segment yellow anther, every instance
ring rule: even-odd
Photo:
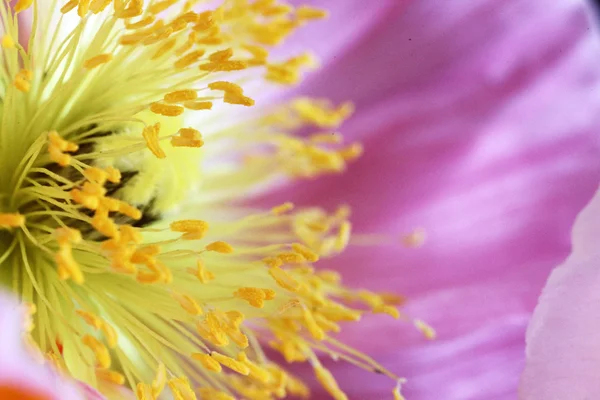
[[[229,61],[215,62],[210,62],[205,64],[201,64],[198,68],[203,71],[215,72],[219,72],[236,71],[246,69],[249,65],[244,61],[237,61],[227,60]]]
[[[245,364],[235,360],[235,359],[229,357],[221,354],[216,351],[211,352],[211,357],[219,363],[224,366],[242,375],[247,375],[250,373],[250,369]]]
[[[209,60],[212,62],[221,62],[229,60],[233,55],[233,49],[229,48],[222,50],[213,53],[209,56]]]
[[[139,16],[143,13],[143,0],[130,0],[128,6],[124,10],[121,6],[119,10],[115,10],[115,17],[125,19],[128,18],[133,18]]]
[[[207,245],[205,249],[208,251],[213,251],[218,253],[227,254],[233,253],[234,249],[233,248],[229,243],[222,241],[216,241]]]
[[[97,210],[92,220],[91,225],[99,232],[108,237],[116,237],[119,233],[118,227],[112,219],[108,217],[108,213],[104,211]]]
[[[274,215],[281,215],[294,209],[294,204],[290,202],[286,202],[278,206],[272,208],[271,211]]]
[[[98,317],[94,314],[90,312],[83,310],[76,310],[77,314],[89,325],[93,327],[95,329],[100,329],[103,323],[102,319]]]
[[[208,110],[212,109],[212,107],[213,103],[209,101],[188,101],[183,103],[184,107],[191,110]]]
[[[343,221],[340,225],[337,237],[336,236],[335,248],[337,251],[341,251],[345,249],[350,241],[351,231],[351,223],[348,221]]]
[[[268,383],[271,379],[271,374],[266,370],[260,367],[248,359],[248,358],[244,351],[237,354],[237,360],[247,366],[250,372],[249,375],[257,380],[262,383]]]
[[[235,105],[252,106],[256,103],[255,102],[252,98],[234,93],[228,92],[226,92],[224,96],[224,102],[226,103]]]
[[[300,283],[296,280],[284,270],[278,267],[273,267],[269,269],[269,273],[273,278],[279,286],[290,291],[295,292],[299,289]]]
[[[382,305],[377,305],[373,307],[372,311],[375,313],[381,313],[389,315],[395,319],[399,319],[400,315],[399,311],[395,307],[387,305],[381,304]]]
[[[112,0],[92,0],[89,7],[92,12],[92,13],[97,14],[103,11],[106,7],[112,3]]]
[[[202,353],[193,353],[192,358],[200,362],[204,368],[208,369],[206,370],[217,372],[221,372],[222,370],[221,364],[212,357],[210,355]]]
[[[253,57],[252,59],[245,61],[250,65],[254,66],[259,65],[264,65],[266,62],[269,54],[267,50],[263,47],[254,45],[243,45],[242,48],[249,52]]]
[[[84,61],[84,65],[83,63],[84,68],[89,69],[87,70],[92,69],[109,62],[113,59],[113,55],[110,53],[105,53],[93,57]]]
[[[119,170],[113,167],[106,167],[105,170],[107,174],[107,178],[110,182],[115,183],[119,183],[121,179],[121,174]]]
[[[21,214],[17,213],[0,213],[0,228],[9,228],[20,227],[25,225],[25,216]]]
[[[267,296],[273,294],[270,292],[268,293],[263,289],[252,287],[241,287],[233,293],[234,297],[242,299],[248,302],[252,306],[258,308],[264,307],[264,301],[267,300]]]
[[[137,400],[155,400],[152,394],[151,387],[143,382],[139,382],[136,387],[136,396]]]
[[[180,106],[176,105],[169,105],[156,102],[150,105],[150,111],[156,114],[172,117],[173,116],[179,116],[184,112],[184,108]]]
[[[77,12],[79,17],[85,17],[87,14],[89,10],[90,0],[79,0],[78,8]]]
[[[177,41],[177,39],[175,38],[171,38],[163,43],[163,44],[154,54],[151,58],[153,60],[160,58],[174,47]]]
[[[186,90],[180,90],[168,93],[164,97],[164,101],[168,103],[175,103],[194,100],[198,97],[196,90],[184,89]]]
[[[401,382],[399,381],[393,390],[392,395],[393,393],[393,399],[396,400],[406,400],[404,396],[401,393]]]
[[[18,0],[14,7],[15,13],[19,13],[27,9],[32,5],[33,1],[34,0]]]
[[[31,86],[30,82],[20,75],[17,75],[14,80],[13,83],[16,88],[20,91],[23,92],[27,92],[30,90]]]
[[[276,296],[276,292],[272,289],[262,289],[262,290],[265,295],[265,300],[271,300],[275,298]]]
[[[160,245],[149,245],[138,249],[132,254],[130,261],[134,263],[145,263],[149,261],[152,257],[160,253]]]
[[[319,382],[328,393],[336,400],[346,400],[348,399],[345,393],[342,392],[337,383],[331,372],[326,369],[320,365],[316,365],[314,369],[316,377]]]
[[[131,23],[127,21],[126,20],[125,25],[126,29],[135,29],[142,28],[151,24],[155,21],[156,18],[155,15],[149,15],[134,23]]]
[[[93,352],[96,358],[99,367],[105,369],[109,368],[111,364],[111,360],[110,355],[107,348],[99,341],[94,337],[90,335],[85,335],[82,339],[83,344],[90,348]]]
[[[102,185],[88,181],[83,184],[82,189],[83,193],[92,196],[102,197],[106,194],[106,190]]]
[[[196,276],[198,280],[202,283],[206,283],[214,279],[215,278],[214,274],[206,269],[204,263],[201,259],[197,259],[197,267],[196,269],[192,269],[190,268],[189,272]]]
[[[201,134],[198,130],[191,128],[182,128],[178,131],[179,135],[172,137],[171,141],[171,145],[175,147],[200,147],[204,145]]]
[[[171,389],[176,400],[196,400],[197,398],[186,377],[181,377],[179,378],[174,378],[169,380],[168,384]]]
[[[216,90],[223,91],[227,93],[239,94],[243,94],[243,89],[238,85],[234,83],[226,81],[217,81],[209,84],[208,83],[208,88],[212,90]]]
[[[205,51],[203,50],[194,50],[177,60],[174,64],[175,68],[180,69],[182,69],[188,67],[188,66],[193,64],[204,55]]]
[[[9,34],[5,34],[2,38],[1,44],[3,48],[14,48],[15,46],[15,42],[13,38]]]
[[[79,0],[71,0],[61,7],[60,12],[63,14],[65,14],[69,12],[73,9],[78,6],[79,2]]]
[[[364,150],[363,145],[359,143],[354,143],[342,149],[337,152],[344,160],[349,162],[357,159],[363,154]]]
[[[119,208],[118,211],[122,214],[128,216],[133,219],[137,220],[141,219],[142,215],[141,211],[125,202],[121,201],[119,204]]]
[[[282,265],[283,265],[283,263],[279,258],[275,257],[265,257],[267,258],[263,258],[262,261],[265,265],[271,268],[278,267]]]
[[[161,273],[153,271],[138,271],[136,275],[136,280],[141,283],[149,284],[153,284],[162,282],[164,277],[163,277]]]
[[[59,274],[60,279],[66,279],[70,276],[76,284],[83,284],[84,280],[83,275],[79,266],[73,257],[72,253],[72,249],[70,244],[63,244],[59,246],[59,250],[55,255],[55,260],[58,266]]]
[[[427,339],[432,340],[436,338],[436,333],[433,327],[432,327],[425,322],[421,320],[417,319],[418,320],[414,320],[414,324],[417,329],[421,331],[421,332]]]
[[[180,15],[174,20],[177,21],[182,21],[186,23],[193,23],[197,22],[198,18],[198,14],[193,11],[187,11]]]
[[[59,150],[63,152],[74,152],[78,150],[78,145],[74,143],[61,138],[59,134],[55,131],[48,132],[48,137],[50,144],[54,146]]]
[[[307,260],[302,254],[293,252],[285,252],[277,255],[277,258],[283,262],[281,263],[297,264],[306,262]]]
[[[178,2],[180,0],[164,0],[162,1],[156,2],[152,4],[152,5],[148,7],[148,12],[152,14],[157,14],[167,9]]]
[[[166,155],[160,146],[159,139],[160,123],[155,123],[157,124],[147,126],[143,128],[142,135],[148,148],[156,157],[160,159],[165,159]],[[160,112],[156,112],[151,106],[151,110],[156,113],[160,114]],[[157,104],[156,102],[152,105]]]
[[[88,209],[95,210],[99,207],[100,201],[97,196],[90,195],[85,193],[78,189],[72,189],[70,192],[71,197],[76,203],[81,205]]]
[[[125,382],[125,377],[120,373],[112,370],[102,369],[97,369],[96,372],[96,377],[100,380],[112,384],[119,385],[123,385]]]
[[[303,20],[322,19],[327,17],[328,15],[327,11],[325,10],[304,5],[296,8],[296,17]]]
[[[198,316],[203,314],[203,311],[200,305],[189,295],[176,293],[172,293],[172,297],[176,300],[185,311],[194,316]]]
[[[315,262],[319,260],[319,255],[314,252],[310,249],[304,245],[299,243],[293,243],[292,246],[293,250],[298,253],[302,255],[304,258],[310,262]]]
[[[109,347],[110,348],[114,348],[117,346],[118,342],[118,336],[115,329],[110,324],[105,321],[102,321],[100,328],[104,336]]]
[[[89,167],[84,170],[83,174],[88,180],[93,181],[98,184],[103,185],[106,181],[108,179],[108,175],[109,175],[105,170],[95,167]]]
[[[212,400],[236,400],[235,398],[228,394],[217,390],[212,388],[197,388],[197,391],[200,396],[201,399]]]
[[[170,224],[170,230],[174,232],[193,233],[200,233],[203,235],[207,232],[209,228],[209,224],[205,221],[201,220],[178,220]]]
[[[193,29],[196,31],[203,31],[207,30],[211,28],[215,25],[214,14],[212,11],[206,11],[201,13],[200,13],[197,18],[196,24],[195,24]]]
[[[143,239],[142,235],[138,228],[132,226],[127,224],[123,224],[125,225],[120,225],[120,241],[125,244],[130,243],[140,244]],[[127,203],[121,202],[121,205]],[[129,215],[124,213],[125,215]]]
[[[312,313],[309,309],[305,307],[302,311],[303,318],[306,326],[309,331],[313,337],[317,340],[323,340],[325,337],[325,333],[317,323]]]
[[[167,374],[165,365],[161,362],[158,366],[156,374],[151,386],[152,394],[154,398],[158,398],[164,388],[167,381]]]

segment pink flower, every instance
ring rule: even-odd
[[[339,269],[349,285],[405,293],[408,297],[408,314],[424,318],[438,330],[438,340],[426,343],[410,326],[375,317],[351,332],[351,342],[409,380],[403,389],[408,399],[513,399],[524,360],[524,332],[544,281],[551,268],[569,253],[569,229],[577,212],[593,194],[600,174],[598,128],[600,124],[600,47],[593,13],[584,1],[554,1],[531,0],[448,2],[377,2],[372,10],[359,1],[319,2],[328,6],[348,7],[361,35],[351,37],[353,23],[340,23],[339,47],[327,48],[324,31],[313,30],[325,53],[324,70],[310,77],[301,92],[356,101],[357,113],[344,127],[344,133],[365,143],[365,155],[341,178],[327,178],[295,186],[293,201],[303,204],[350,202],[357,232],[407,232],[422,225],[428,233],[427,244],[421,249],[355,247],[324,265]],[[345,364],[329,362],[351,399],[383,399],[389,394],[389,382]],[[315,392],[315,398],[326,398],[322,392]],[[553,398],[533,395],[532,400]],[[280,199],[291,196],[287,188]]]
[[[600,191],[578,216],[572,233],[573,249],[566,261],[552,272],[541,296],[527,331],[527,357],[519,392],[521,399],[569,399],[578,400],[599,398],[600,394],[600,385],[596,372],[600,366],[600,341],[597,334],[600,323],[598,308],[600,300],[599,280],[600,250],[597,241],[600,234]]]
[[[24,341],[25,336],[24,329],[26,325],[26,308],[5,292],[0,292],[0,361],[0,399],[7,400],[87,400],[103,399],[100,395],[92,389],[69,381],[63,377],[47,363],[40,362],[41,354],[35,355],[33,348],[28,348]]]

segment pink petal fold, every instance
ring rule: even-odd
[[[438,341],[427,343],[408,325],[377,317],[355,327],[348,327],[347,339],[408,379],[404,391],[409,399],[514,399],[524,360],[524,336],[527,323],[547,275],[569,252],[569,231],[576,214],[592,195],[600,177],[600,45],[593,14],[585,1],[526,0],[451,2],[427,1],[397,2],[358,40],[325,60],[325,70],[309,78],[300,92],[339,100],[354,99],[359,111],[342,129],[346,136],[364,142],[366,154],[343,175],[295,185],[266,200],[272,205],[288,199],[300,204],[324,204],[331,207],[344,202],[353,206],[356,232],[386,231],[394,235],[423,226],[429,237],[424,248],[411,251],[397,247],[351,248],[343,256],[319,264],[340,270],[350,285],[406,293],[409,297],[408,313],[428,320],[438,331]],[[348,389],[349,398],[383,398],[390,395],[391,382],[333,363],[342,388]],[[314,398],[327,398],[317,386]]]
[[[527,331],[526,365],[521,380],[519,394],[520,399],[561,399],[580,400],[600,398],[600,383],[597,372],[600,368],[600,339],[598,335],[600,328],[600,248],[597,243],[600,236],[600,191],[579,215],[573,230],[573,252],[565,262],[553,271],[543,291]]]

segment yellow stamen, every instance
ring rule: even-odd
[[[97,67],[101,65],[102,64],[110,62],[113,58],[113,55],[110,53],[105,53],[93,57],[85,61],[83,65],[85,69],[92,69]]]
[[[24,226],[25,222],[25,216],[18,213],[0,213],[0,228],[11,228]]]

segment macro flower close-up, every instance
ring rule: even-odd
[[[574,218],[595,193],[600,179],[600,33],[593,3],[582,0],[433,1],[362,0],[19,0],[0,3],[2,67],[0,145],[0,362],[0,400],[158,399],[259,400],[291,398],[380,400],[585,399],[600,393],[565,377],[571,368],[594,369],[594,326],[581,321],[596,318],[579,304],[594,306],[593,273],[589,276],[590,291],[579,292],[558,269],[539,296],[551,270],[569,255]],[[596,231],[575,226],[573,258]],[[590,344],[570,353],[575,332]]]

